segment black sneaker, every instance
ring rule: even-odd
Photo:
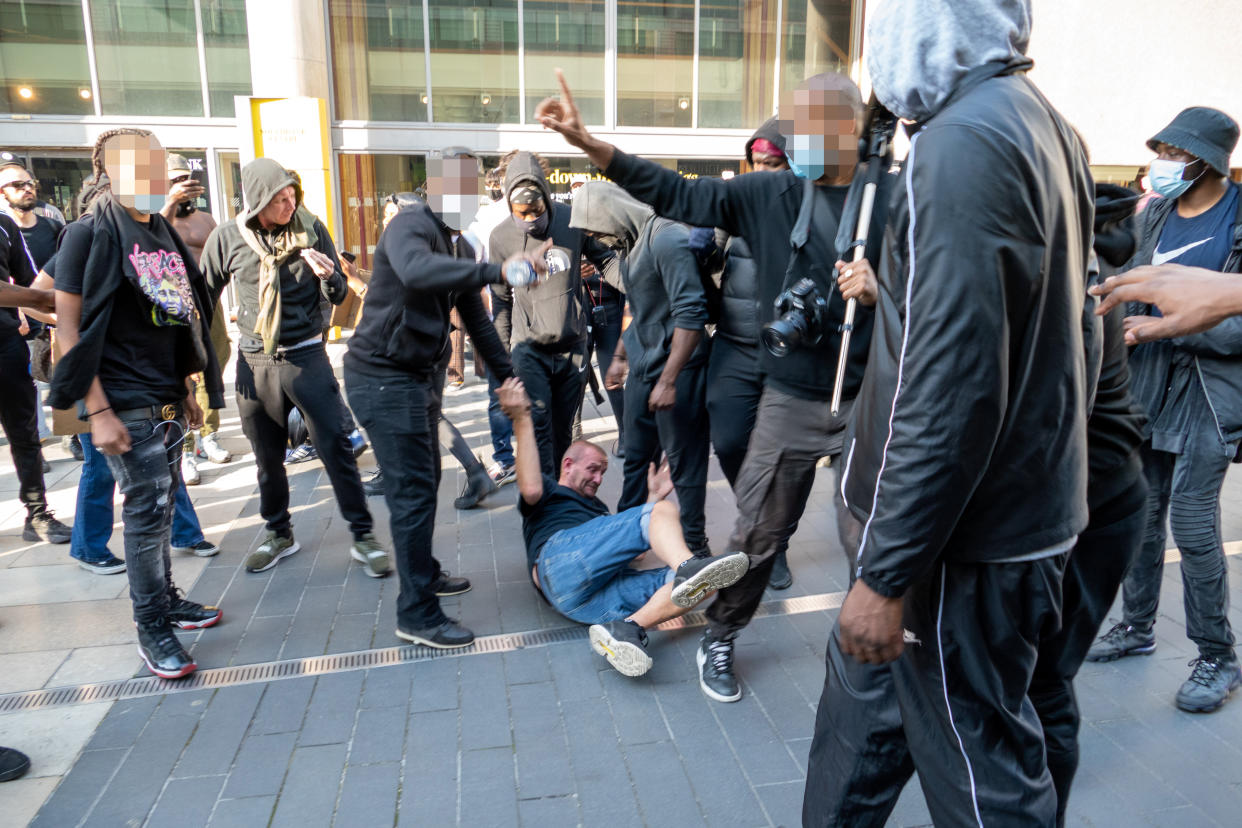
[[[784,590],[791,587],[793,583],[793,577],[788,565],[785,552],[779,552],[774,557],[773,565],[769,579],[768,586],[775,590]]]
[[[647,651],[648,637],[643,627],[629,620],[592,625],[589,630],[589,639],[592,649],[598,654],[605,657],[609,664],[622,674],[631,677],[642,676],[651,669],[653,662]]]
[[[169,608],[167,615],[168,622],[184,630],[191,630],[207,628],[213,626],[222,619],[222,611],[216,606],[204,605],[185,599],[180,589],[174,589],[169,596]]]
[[[1086,660],[1093,662],[1106,662],[1132,655],[1149,655],[1156,650],[1156,641],[1153,632],[1144,632],[1124,623],[1118,623],[1099,638],[1086,655]]]
[[[454,505],[457,510],[468,510],[473,508],[498,489],[498,485],[494,482],[480,463],[475,470],[468,474],[467,479],[460,496],[455,499]]]
[[[1227,701],[1233,690],[1242,684],[1242,672],[1236,659],[1226,661],[1216,657],[1201,656],[1188,663],[1193,667],[1191,675],[1182,685],[1176,695],[1176,706],[1185,712],[1204,713],[1215,711]]]
[[[55,544],[69,543],[71,538],[71,529],[55,518],[52,512],[48,510],[27,518],[23,530],[23,540],[31,542],[43,541]]]
[[[384,496],[384,485],[382,469],[377,469],[370,477],[363,482],[363,486],[366,496],[371,497]]]
[[[690,608],[705,598],[708,592],[717,590],[733,585],[745,575],[749,566],[749,557],[741,551],[713,558],[691,558],[678,566],[674,577],[671,599],[674,604],[683,608]]]
[[[217,555],[220,551],[218,546],[205,539],[204,539],[192,545],[183,547],[179,546],[171,546],[171,552],[181,554],[190,554],[200,557],[211,557]]]
[[[105,575],[117,574],[125,572],[127,566],[125,561],[117,558],[109,553],[107,557],[97,560],[84,560],[78,559],[77,562],[80,568],[94,574]]]
[[[470,581],[464,577],[454,577],[446,570],[441,570],[440,576],[432,584],[432,588],[438,597],[450,597],[470,591],[471,587]]]
[[[742,694],[733,670],[733,657],[734,645],[732,639],[715,639],[708,630],[705,631],[696,655],[696,661],[700,669],[700,687],[708,697],[720,702],[734,702],[740,699]]]
[[[453,619],[446,619],[443,623],[434,627],[410,630],[406,630],[398,627],[395,632],[397,637],[410,642],[440,649],[448,649],[466,647],[474,642],[475,636],[472,632]]]
[[[73,459],[80,462],[84,460],[84,453],[79,436],[77,434],[62,438],[62,448],[70,453]]]
[[[181,678],[195,671],[197,666],[184,649],[174,633],[169,621],[165,620],[157,624],[146,627],[139,625],[138,630],[138,651],[149,670],[159,677],[169,679]]]
[[[0,747],[0,782],[5,782],[17,779],[24,775],[30,767],[30,760],[25,754],[15,749],[6,747]]]

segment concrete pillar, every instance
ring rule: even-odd
[[[245,0],[250,48],[252,95],[259,97],[288,97],[305,96],[329,99],[331,86],[328,33],[325,28],[325,0]]]

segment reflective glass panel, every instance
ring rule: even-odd
[[[618,42],[617,69],[617,123],[624,126],[691,127],[692,121],[694,4],[688,0],[680,2],[629,2],[619,0],[617,28]]]
[[[200,0],[211,117],[235,117],[234,96],[251,94],[251,76],[245,0]]]
[[[429,4],[431,57],[432,115],[434,121],[442,123],[517,123],[520,119],[517,53],[518,49],[517,0],[474,0],[468,5],[450,0],[432,0]]]
[[[102,108],[105,114],[176,116],[204,116],[193,0],[91,0],[90,5]]]
[[[0,111],[8,113],[55,114],[90,114],[94,112],[85,39],[84,18],[79,0],[3,0],[0,4]]]
[[[782,39],[781,87],[786,90],[796,88],[805,78],[827,71],[835,71],[848,74],[852,56],[856,50],[856,45],[851,43],[851,0],[794,0],[786,5]]]
[[[343,120],[406,121],[427,121],[426,66],[424,51],[424,23],[421,3],[392,0],[329,0],[335,91],[336,119]]]
[[[774,112],[773,99],[776,46],[776,22],[777,0],[703,0],[700,4],[699,65],[699,126],[721,128],[755,128]]]
[[[575,101],[588,124],[604,124],[604,86],[605,4],[596,0],[528,0],[524,4],[523,18],[526,94],[526,118],[529,123],[534,123],[534,109],[541,100],[560,93],[554,71],[558,67],[563,70],[574,94]]]

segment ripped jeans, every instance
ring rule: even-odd
[[[169,420],[151,417],[123,418],[131,439],[131,450],[122,455],[104,455],[123,497],[124,550],[135,622],[142,628],[158,624],[167,612],[169,595],[173,587],[170,560],[170,543],[176,491],[180,484],[180,463],[185,425],[184,417]]]

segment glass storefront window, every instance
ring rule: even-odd
[[[200,117],[204,115],[193,0],[91,0],[90,5],[102,110],[106,114]]]
[[[245,0],[200,0],[201,16],[207,74],[210,114],[214,117],[235,117],[233,96],[251,94],[251,78]]]
[[[80,0],[6,0],[0,3],[0,111],[14,113],[78,115],[94,113],[83,17]]]
[[[782,42],[781,86],[783,90],[792,90],[808,77],[828,71],[835,71],[848,74],[852,56],[858,47],[851,42],[851,16],[853,3],[849,0],[792,0],[785,8]]]
[[[692,121],[694,4],[687,2],[638,2],[619,0],[617,27],[618,46],[617,65],[617,123],[623,126],[691,127]]]
[[[393,0],[329,0],[334,72],[336,115],[337,120],[390,121],[427,121],[426,64],[424,54],[424,23],[421,3],[400,3]]]
[[[699,65],[699,127],[726,128],[755,128],[774,113],[773,98],[776,40],[776,0],[703,0],[700,4]]]
[[[432,109],[433,120],[440,123],[517,123],[520,119],[517,53],[518,49],[517,0],[474,0],[470,6],[451,0],[430,0],[428,7],[430,18]]]
[[[369,269],[381,228],[382,204],[388,196],[397,192],[412,192],[423,186],[426,177],[425,156],[420,154],[400,155],[354,154],[339,154],[338,161],[341,189],[341,210],[344,238],[336,240],[339,249],[350,251],[358,257],[359,268]]]
[[[563,70],[572,87],[576,104],[588,124],[604,124],[604,92],[605,4],[596,0],[527,0],[524,5],[523,33],[526,91],[526,116],[528,123],[534,123],[534,109],[543,98],[560,94],[554,71],[558,67]]]

